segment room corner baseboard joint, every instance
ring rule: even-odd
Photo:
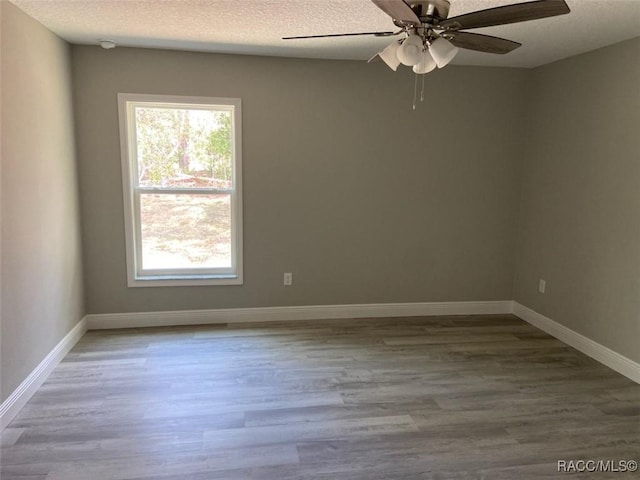
[[[640,364],[606,347],[583,335],[578,333],[543,315],[515,301],[514,300],[512,313],[516,316],[592,358],[608,367],[625,376],[637,383],[640,383]]]
[[[0,406],[0,431],[4,429],[15,417],[45,381],[53,370],[87,331],[87,322],[85,316],[69,332],[49,353]]]

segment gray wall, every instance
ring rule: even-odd
[[[536,69],[532,72],[525,162],[522,183],[522,206],[514,290],[515,300],[636,361],[640,359],[640,38],[629,41]],[[537,284],[540,277],[547,281],[546,295],[537,294]]]
[[[1,70],[2,82],[1,105],[1,218],[1,310],[2,326],[0,399],[5,399],[84,315],[79,216],[73,130],[70,73],[70,55],[68,45],[7,1],[1,1]]]
[[[73,46],[73,75],[82,206],[87,309],[91,313],[295,305],[512,299],[519,170],[523,134],[525,70],[452,66],[427,76],[426,101],[413,111],[411,107],[414,79],[408,68],[393,74],[383,64],[368,65],[364,62],[302,60],[121,48],[106,52],[98,47]],[[243,286],[127,288],[126,283],[122,190],[116,96],[118,92],[236,97],[243,100],[245,282]],[[294,272],[294,286],[282,287],[282,273]]]

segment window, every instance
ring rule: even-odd
[[[242,284],[241,107],[240,99],[160,96],[150,95],[118,94],[120,121],[125,214],[128,284],[134,286]]]

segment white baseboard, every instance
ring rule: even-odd
[[[640,364],[552,320],[525,306],[514,301],[512,313],[525,321],[549,334],[603,364],[632,380],[637,383],[640,383]]]
[[[84,334],[87,330],[86,316],[78,322],[71,330],[49,353],[40,363],[0,406],[0,430],[3,430],[10,423],[38,389],[42,385],[53,370],[73,347]]]
[[[90,314],[86,316],[88,329],[104,329],[161,326],[213,324],[284,321],[296,321],[332,319],[395,317],[450,315],[509,314],[512,310],[512,301],[480,301],[476,302],[448,302],[336,305],[297,306],[200,310],[103,314]]]

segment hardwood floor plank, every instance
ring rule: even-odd
[[[245,415],[245,427],[256,427],[273,426],[302,423],[310,424],[355,419],[382,417],[387,417],[400,411],[397,405],[383,404],[355,405],[342,405],[321,406],[247,411]],[[438,408],[434,402],[429,402],[433,408]]]
[[[507,333],[493,334],[486,334],[480,335],[472,333],[458,334],[437,334],[431,333],[428,335],[416,335],[397,337],[389,337],[384,339],[384,344],[393,346],[414,345],[449,344],[469,343],[474,344],[485,342],[518,341],[520,339],[512,334]]]
[[[51,468],[51,464],[47,463],[28,463],[30,464],[16,465],[8,465],[0,464],[0,479],[5,480],[45,480]]]
[[[204,433],[204,440],[205,448],[229,448],[277,444],[283,443],[294,444],[301,442],[315,440],[319,441],[334,438],[361,438],[369,436],[383,436],[390,433],[417,431],[417,428],[409,414],[392,416],[342,419],[330,421],[317,422],[310,425],[306,423],[295,423],[280,425],[276,429],[272,426],[256,427],[249,427],[238,429],[220,430]]]
[[[86,480],[90,479],[113,480],[124,480],[144,478],[156,478],[163,475],[181,475],[185,478],[190,475],[205,472],[220,471],[242,467],[252,467],[270,465],[277,465],[298,464],[298,450],[292,445],[269,445],[256,447],[211,450],[204,452],[184,453],[180,452],[170,455],[147,455],[90,461],[59,462],[54,465],[46,478],[48,480]]]

